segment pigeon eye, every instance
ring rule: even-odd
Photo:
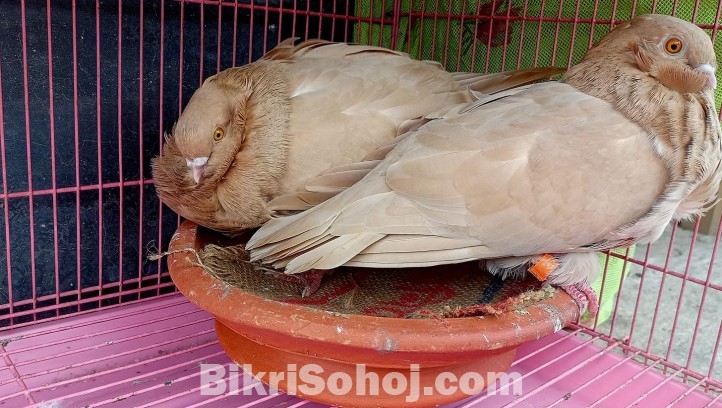
[[[213,139],[216,141],[220,141],[224,136],[224,130],[220,127],[218,127],[214,132]]]
[[[665,45],[665,49],[668,53],[672,54],[676,54],[680,52],[682,50],[683,46],[682,42],[679,38],[673,37],[669,39],[668,39]]]

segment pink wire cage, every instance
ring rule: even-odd
[[[0,373],[0,405],[21,406],[62,398],[81,405],[139,406],[130,396],[145,394],[143,404],[162,406],[214,406],[316,405],[284,396],[229,401],[220,398],[178,402],[198,392],[197,370],[187,369],[201,361],[229,362],[214,339],[210,317],[186,302],[173,288],[164,259],[148,261],[147,252],[166,248],[181,219],[158,202],[148,166],[193,91],[210,75],[228,67],[252,62],[288,36],[368,43],[403,50],[418,58],[439,60],[450,70],[495,71],[542,65],[568,66],[578,60],[586,49],[616,23],[647,11],[678,15],[709,31],[719,53],[720,2],[700,0],[694,2],[529,0],[221,0],[18,1],[0,3],[0,167],[2,171],[0,261],[6,271],[0,281],[0,350],[5,363]],[[463,406],[513,405],[529,401],[538,406],[568,405],[566,396],[546,393],[564,382],[567,394],[591,394],[585,405],[609,406],[643,404],[668,389],[681,390],[660,405],[713,406],[722,396],[722,365],[717,364],[722,322],[717,309],[722,303],[722,279],[717,253],[720,241],[722,208],[715,207],[708,216],[694,223],[672,226],[656,244],[608,254],[603,267],[619,261],[625,273],[619,279],[604,278],[601,291],[610,293],[610,316],[576,323],[568,331],[525,347],[515,363],[535,388],[523,397],[496,402],[482,395]],[[574,363],[556,374],[549,374],[572,354]],[[154,382],[148,379],[172,378],[178,386],[170,392],[167,381]],[[600,382],[616,383],[616,388],[600,393]],[[143,391],[122,388],[138,380]],[[132,374],[119,371],[128,364],[139,369]],[[613,372],[624,369],[628,375],[612,379]],[[97,385],[86,385],[95,376]]]

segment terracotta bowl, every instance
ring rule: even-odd
[[[355,377],[358,362],[364,364],[365,373],[376,373],[382,381],[389,372],[401,373],[409,382],[416,376],[422,396],[415,401],[409,401],[411,388],[397,396],[393,388],[388,393],[380,386],[379,395],[371,395],[370,381],[365,396],[350,392],[344,395],[328,387],[319,392],[315,389],[307,392],[284,379],[264,377],[260,379],[280,390],[290,392],[312,401],[349,407],[430,407],[457,401],[469,396],[468,389],[450,392],[433,388],[438,374],[444,372],[452,373],[458,378],[469,372],[476,372],[485,380],[490,373],[503,373],[511,366],[518,345],[556,332],[578,319],[579,309],[567,294],[558,290],[554,297],[529,306],[523,313],[512,312],[497,316],[451,318],[442,319],[426,318],[403,319],[352,314],[332,313],[310,307],[266,299],[225,284],[194,264],[195,257],[187,252],[177,252],[169,256],[170,274],[178,289],[195,304],[215,315],[217,335],[226,352],[239,364],[251,364],[254,376],[259,372],[286,372],[289,363],[299,368],[306,364],[316,364],[324,370],[320,373],[312,373],[325,381],[334,373],[348,373],[353,382],[352,390],[358,390]],[[169,251],[203,247],[207,240],[192,222],[184,222],[178,229],[171,242]],[[410,364],[418,364],[418,373],[412,372]],[[475,393],[483,390],[483,386],[475,388]]]

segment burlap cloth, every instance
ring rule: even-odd
[[[544,286],[533,277],[522,280],[502,280],[491,275],[477,262],[421,268],[370,269],[366,268],[341,267],[324,277],[320,288],[310,296],[301,297],[302,285],[279,279],[268,273],[266,267],[250,263],[244,245],[249,236],[229,239],[199,228],[202,242],[208,242],[198,253],[199,262],[206,271],[227,284],[263,298],[310,307],[330,312],[399,318],[452,317],[498,314],[519,310],[553,296],[556,289]]]

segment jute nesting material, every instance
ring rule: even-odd
[[[301,297],[302,285],[285,281],[273,276],[267,267],[249,262],[248,252],[244,248],[244,243],[236,241],[225,245],[207,244],[197,253],[199,263],[207,272],[227,284],[263,298],[339,313],[399,318],[436,318],[495,315],[519,310],[553,296],[556,289],[542,285],[533,277],[521,281],[511,280],[503,281],[485,272],[477,262],[421,268],[376,269],[344,267],[338,268],[324,278],[318,291],[307,297]]]

